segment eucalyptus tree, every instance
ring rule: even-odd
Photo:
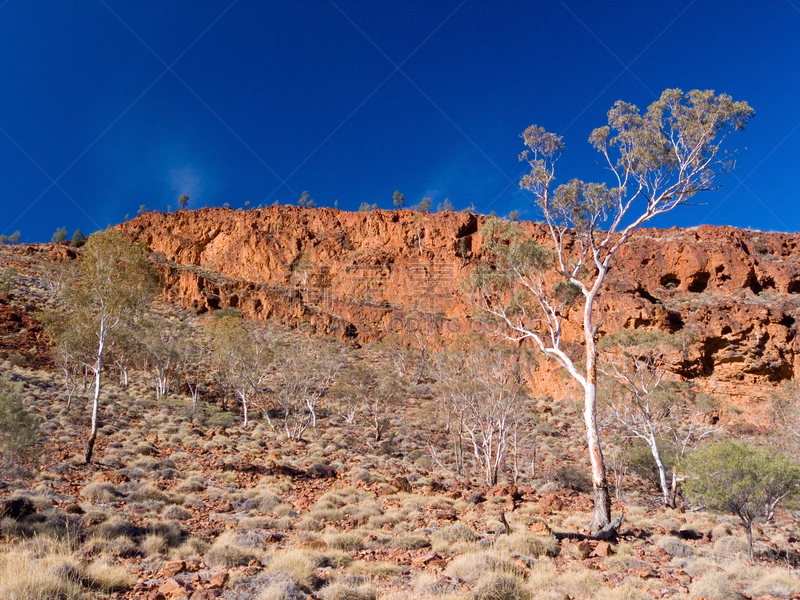
[[[691,448],[708,436],[720,429],[721,425],[711,425],[709,416],[717,410],[717,401],[711,396],[698,392],[690,384],[668,378],[671,371],[677,370],[678,362],[682,357],[680,351],[687,345],[687,335],[638,330],[621,330],[606,336],[599,341],[600,369],[614,383],[601,400],[607,424],[620,430],[624,437],[642,439],[647,445],[655,464],[664,505],[673,507],[676,499],[678,480],[676,465]],[[667,477],[667,468],[662,450],[664,443],[671,445],[672,470],[670,482]]]
[[[278,334],[271,328],[255,322],[247,322],[236,316],[223,316],[225,317],[212,319],[206,323],[205,332],[212,350],[212,357],[241,401],[243,413],[243,427],[247,427],[249,423],[249,409],[254,403],[256,396],[263,392],[264,382],[272,372],[279,339]],[[269,422],[268,411],[264,412]]]
[[[390,425],[391,418],[399,407],[399,403],[408,392],[408,386],[393,363],[383,360],[374,360],[368,355],[358,361],[354,362],[343,369],[333,389],[333,393],[341,407],[340,414],[346,422],[352,424],[359,418],[363,418],[369,422],[375,442],[380,442]]]
[[[144,310],[159,290],[159,277],[150,267],[147,251],[118,230],[107,230],[91,235],[84,246],[72,280],[60,289],[61,309],[44,316],[57,347],[67,346],[74,357],[94,373],[94,390],[91,414],[91,430],[85,446],[84,459],[87,464],[91,462],[98,431],[98,415],[103,367],[112,335],[128,327]]]
[[[527,148],[519,157],[531,167],[519,185],[531,193],[544,218],[549,240],[547,249],[524,235],[521,229],[500,228],[490,219],[494,229],[481,234],[495,250],[489,256],[492,263],[476,271],[474,280],[482,307],[503,325],[504,336],[514,340],[529,339],[546,356],[561,365],[583,389],[584,409],[583,415],[594,490],[594,512],[591,529],[601,529],[610,523],[610,498],[597,421],[598,297],[613,266],[615,256],[637,228],[656,217],[687,203],[696,194],[718,188],[717,178],[736,167],[729,154],[721,152],[723,143],[730,134],[742,130],[755,113],[746,102],[734,102],[730,96],[709,91],[668,89],[643,113],[634,105],[619,100],[608,112],[608,125],[594,129],[588,140],[600,154],[611,183],[592,183],[573,179],[559,186],[555,186],[555,165],[565,146],[561,137],[533,124],[521,134]],[[579,361],[565,348],[563,323],[579,298],[583,304],[575,309],[580,315],[583,355]]]
[[[273,388],[272,398],[282,413],[284,431],[290,440],[300,440],[309,427],[316,428],[319,406],[332,390],[348,361],[344,346],[332,340],[309,340],[295,338],[287,342],[285,351],[281,352],[275,371],[275,375],[270,381]]]
[[[461,472],[465,462],[465,445],[470,449],[478,472],[486,485],[496,485],[507,458],[517,423],[528,420],[526,401],[528,397],[527,386],[534,363],[526,351],[509,345],[503,346],[487,347],[473,341],[469,344],[457,346],[444,353],[437,362],[438,390],[443,406],[448,431],[452,440],[456,471]]]

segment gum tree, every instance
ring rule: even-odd
[[[697,392],[691,385],[667,379],[669,373],[677,368],[675,356],[689,342],[689,336],[683,332],[676,334],[639,330],[624,329],[601,338],[598,344],[600,352],[600,369],[614,384],[606,394],[601,406],[607,424],[620,430],[624,437],[642,439],[647,444],[656,468],[664,506],[674,507],[677,491],[678,477],[673,464],[671,482],[668,482],[666,456],[671,456],[673,462],[680,461],[689,449],[706,437],[719,430],[721,425],[708,425],[708,415],[718,409],[717,401],[711,396]],[[665,456],[661,448],[664,441],[673,447]]]
[[[754,113],[748,104],[709,91],[669,89],[643,113],[634,105],[619,100],[608,112],[608,124],[593,131],[588,140],[601,155],[611,183],[590,183],[575,179],[556,187],[554,167],[564,147],[561,137],[533,124],[521,134],[527,148],[519,157],[530,165],[530,172],[522,177],[520,186],[531,193],[544,217],[550,248],[544,248],[510,230],[504,240],[495,236],[494,270],[479,271],[475,280],[483,307],[504,326],[504,336],[514,340],[529,339],[546,356],[560,364],[583,389],[586,436],[594,490],[594,512],[591,527],[599,530],[610,523],[610,499],[597,422],[598,299],[617,252],[637,228],[654,218],[688,202],[696,194],[718,188],[717,177],[735,168],[731,158],[720,150],[729,134],[743,129]],[[579,361],[565,350],[562,323],[571,310],[571,300],[577,303],[584,352]]]
[[[261,392],[265,381],[272,372],[278,342],[276,331],[253,322],[246,322],[234,315],[210,320],[205,326],[205,331],[212,349],[212,355],[242,403],[243,415],[243,427],[247,428],[249,424],[249,407],[253,405],[256,396]],[[266,417],[271,426],[267,410],[265,410]]]
[[[58,345],[64,342],[94,375],[94,388],[90,434],[86,442],[84,458],[86,464],[91,462],[98,431],[98,415],[103,367],[113,334],[125,329],[142,313],[159,289],[158,277],[150,266],[146,250],[116,230],[107,230],[90,236],[77,263],[74,280],[61,289],[61,311],[44,316],[49,330]]]

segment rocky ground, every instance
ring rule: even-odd
[[[459,475],[437,448],[444,447],[447,434],[433,395],[418,393],[393,415],[386,438],[375,443],[365,421],[346,422],[333,411],[322,411],[316,427],[308,430],[301,441],[292,441],[257,415],[246,429],[235,406],[222,410],[216,397],[202,398],[195,410],[184,394],[157,399],[146,374],[134,372],[127,388],[109,379],[102,394],[100,435],[94,464],[82,465],[82,443],[89,429],[88,393],[80,389],[68,407],[65,389],[36,318],[37,311],[51,304],[63,267],[73,251],[65,246],[37,245],[1,249],[0,268],[13,283],[0,300],[0,376],[22,385],[24,406],[41,417],[44,436],[40,466],[29,479],[1,473],[0,599],[121,598],[177,600],[182,598],[366,600],[371,599],[493,599],[800,598],[799,543],[794,510],[780,510],[773,521],[756,527],[756,561],[748,562],[744,535],[733,517],[696,510],[660,508],[655,491],[619,463],[611,470],[618,489],[612,512],[626,515],[618,537],[607,542],[557,540],[551,532],[581,532],[591,519],[591,491],[587,488],[578,407],[568,396],[545,394],[534,401],[536,458],[528,468],[504,470],[499,486],[486,486],[469,466]],[[196,322],[208,314],[162,301],[157,309],[170,318]],[[686,291],[688,301],[703,302],[703,293]],[[763,432],[755,426],[738,430],[757,437]],[[746,296],[753,306],[764,296]],[[781,302],[793,300],[788,290]]]

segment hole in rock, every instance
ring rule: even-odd
[[[681,281],[675,274],[671,273],[661,277],[660,282],[661,286],[667,289],[675,289],[680,285]]]
[[[696,293],[700,293],[706,290],[710,276],[709,272],[702,271],[695,274],[690,283],[688,287],[688,291]]]

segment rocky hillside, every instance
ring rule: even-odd
[[[486,218],[462,212],[423,214],[406,210],[351,213],[329,209],[307,209],[283,206],[246,211],[216,208],[167,214],[152,212],[119,226],[155,251],[173,298],[202,312],[232,305],[257,318],[276,318],[290,325],[308,324],[320,333],[370,341],[388,334],[433,329],[449,338],[479,327],[470,316],[474,307],[459,285],[481,258],[481,228]],[[741,400],[766,397],[774,386],[800,375],[800,355],[796,333],[800,307],[800,235],[739,230],[734,228],[705,226],[684,230],[640,230],[621,252],[600,303],[602,328],[609,332],[623,327],[673,331],[689,328],[695,339],[680,367],[681,375],[699,379],[707,390]],[[547,243],[547,234],[539,224],[521,224],[535,238]],[[566,337],[578,340],[575,322]]]

